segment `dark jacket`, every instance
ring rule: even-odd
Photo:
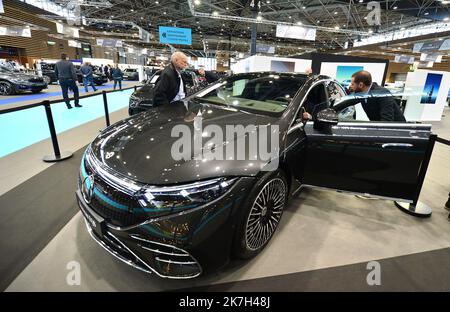
[[[93,71],[91,66],[87,65],[83,65],[82,67],[81,65],[80,72],[83,76],[84,77],[89,78],[93,77]]]
[[[62,79],[70,79],[77,80],[76,71],[72,62],[65,60],[59,60],[55,65],[55,74],[57,78],[57,79],[61,80]]]
[[[168,104],[175,98],[179,91],[180,85],[180,79],[178,74],[173,64],[169,64],[162,72],[155,84],[153,106],[158,106]],[[183,82],[185,93],[186,89],[185,82],[181,79]]]
[[[123,78],[123,73],[120,68],[113,68],[111,74],[111,75],[114,80],[122,80]]]
[[[375,83],[373,83],[371,88],[368,93],[368,98],[362,102],[362,106],[368,117],[370,121],[397,121],[404,122],[406,121],[400,109],[390,91],[380,86]]]

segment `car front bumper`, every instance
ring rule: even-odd
[[[217,200],[202,207],[165,216],[152,222],[121,228],[113,225],[93,210],[87,202],[78,188],[76,194],[77,202],[82,212],[89,232],[93,239],[114,256],[124,262],[142,271],[155,274],[164,278],[181,279],[194,278],[205,272],[212,272],[228,263],[231,251],[232,239],[234,234],[236,215],[241,207],[254,182],[254,178],[240,178],[227,193]]]
[[[19,82],[14,82],[13,85],[16,92],[32,91],[37,90],[41,90],[47,88],[48,86],[45,82],[41,83],[20,82]]]

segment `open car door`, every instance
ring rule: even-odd
[[[332,109],[327,109],[327,113],[319,113],[317,120],[306,123],[305,130],[307,145],[300,180],[303,185],[316,186],[392,199],[397,201],[411,203],[411,207],[416,207],[436,138],[431,132],[431,125],[424,124],[345,121],[341,122],[337,120],[337,114]]]

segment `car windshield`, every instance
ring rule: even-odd
[[[299,89],[305,83],[306,78],[285,75],[269,74],[260,75],[250,74],[248,75],[239,75],[230,77],[225,81],[215,85],[198,94],[195,98],[199,100],[214,104],[231,106],[239,109],[255,111],[268,114],[280,114],[285,110]]]

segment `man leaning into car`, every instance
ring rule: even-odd
[[[182,100],[185,96],[186,88],[180,72],[188,66],[188,58],[184,53],[180,52],[174,52],[171,57],[171,62],[162,72],[156,83],[154,94],[153,106],[158,106],[172,103],[173,102]]]
[[[371,74],[367,71],[362,70],[357,72],[352,75],[350,86],[350,90],[359,95],[368,95],[363,100],[361,104],[366,114],[370,121],[387,121],[406,122],[405,118],[403,114],[389,90],[378,85],[377,83],[373,82]]]

